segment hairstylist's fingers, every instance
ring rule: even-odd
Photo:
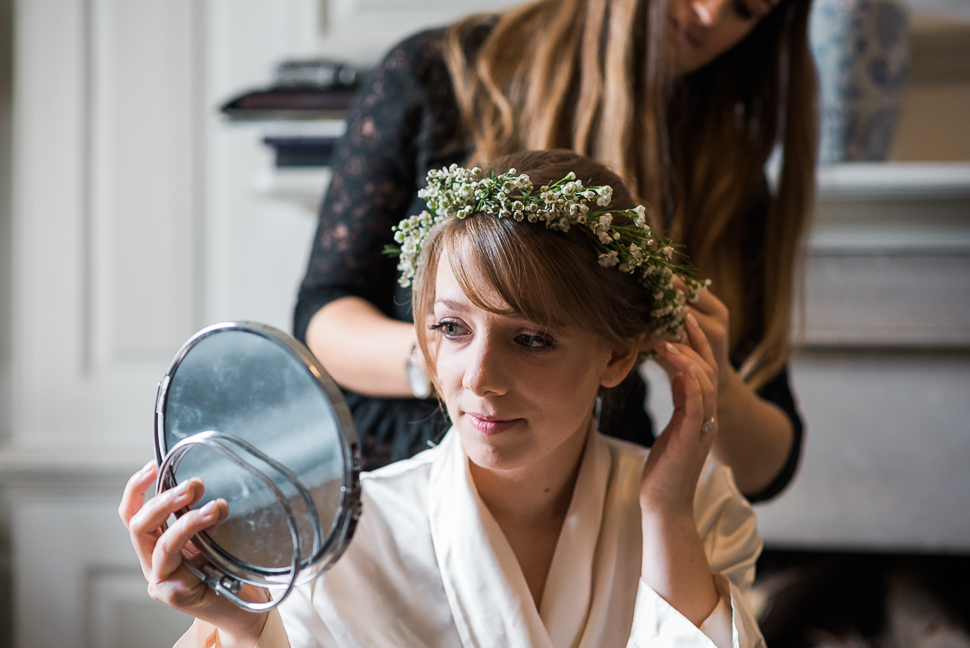
[[[699,291],[696,300],[690,300],[690,292],[683,280],[677,277],[674,281],[674,287],[684,293],[688,300],[689,307],[696,309],[705,314],[719,317],[727,314],[728,310],[724,304],[714,293],[709,290],[705,290]]]
[[[225,500],[219,499],[208,503],[200,509],[187,512],[171,525],[159,539],[154,549],[152,560],[154,582],[163,582],[169,579],[182,565],[182,551],[190,541],[194,535],[221,522],[228,517],[228,506]]]
[[[160,529],[172,514],[198,500],[203,491],[201,479],[193,478],[157,496],[148,502],[129,519],[128,527],[132,543],[135,548],[145,575],[150,581],[152,569],[152,557],[156,544],[161,533]]]
[[[143,506],[145,494],[153,482],[157,471],[154,459],[130,477],[124,490],[118,511],[120,517],[127,528],[130,520]]]

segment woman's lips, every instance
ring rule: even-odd
[[[680,43],[693,47],[697,47],[698,43],[697,39],[683,24],[673,17],[669,17],[668,25],[671,33]]]
[[[494,416],[487,416],[479,414],[465,413],[472,426],[485,435],[494,435],[506,431],[514,426],[523,419]]]

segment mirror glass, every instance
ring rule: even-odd
[[[173,463],[175,484],[199,476],[205,484],[205,496],[192,507],[196,509],[219,497],[229,503],[229,517],[218,528],[206,534],[210,550],[228,561],[232,574],[249,582],[282,580],[290,571],[294,548],[286,510],[278,493],[288,502],[299,532],[299,569],[308,571],[306,580],[317,572],[312,568],[340,548],[334,546],[357,502],[347,502],[348,491],[355,491],[359,458],[355,463],[356,439],[343,396],[306,349],[287,335],[262,325],[236,323],[211,327],[197,334],[183,347],[161,385],[156,410],[156,447],[160,462],[180,441],[211,432],[229,439],[230,454],[206,444],[191,445]],[[253,467],[265,476],[279,491],[254,476]],[[274,463],[262,460],[261,452]]]

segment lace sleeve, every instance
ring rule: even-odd
[[[402,318],[395,298],[396,261],[382,254],[383,246],[393,243],[391,227],[406,216],[429,164],[435,163],[444,143],[454,140],[458,120],[453,92],[441,52],[442,34],[441,30],[418,33],[394,47],[364,83],[349,112],[347,132],[335,148],[332,179],[319,213],[319,223],[294,315],[294,335],[304,341],[309,320],[324,305],[343,296],[358,296],[368,300],[389,316]]]

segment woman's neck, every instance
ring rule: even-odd
[[[514,553],[538,609],[561,529],[570,505],[583,453],[589,434],[587,425],[585,433],[578,433],[568,439],[539,465],[531,465],[518,470],[506,471],[486,470],[470,462],[471,475],[480,496],[501,529]]]
[[[490,470],[469,462],[471,475],[480,496],[493,516],[525,522],[560,517],[564,517],[569,505],[589,431],[587,426],[566,440],[542,461],[512,470]]]

